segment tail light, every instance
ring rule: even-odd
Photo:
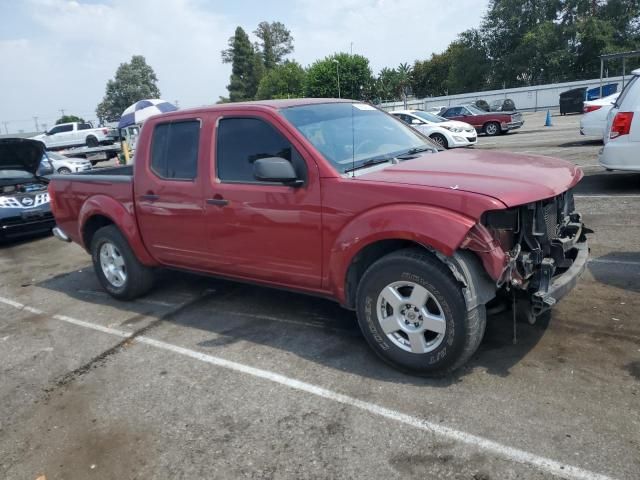
[[[618,112],[614,118],[612,124],[609,136],[611,140],[624,135],[630,134],[630,131],[634,113],[632,112]]]
[[[599,105],[585,105],[583,109],[583,113],[587,113],[598,110],[599,109],[603,106]]]
[[[108,134],[109,130],[110,129],[104,128],[102,131],[104,135]]]

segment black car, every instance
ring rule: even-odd
[[[44,146],[40,141],[18,138],[0,139],[0,241],[8,240],[24,236],[49,232],[56,225],[50,208],[49,197],[47,190],[49,180],[39,174],[39,170],[44,166],[44,172],[48,171],[47,162],[43,166]]]
[[[490,107],[490,111],[505,111],[503,112],[512,111],[516,111],[516,107],[514,101],[508,98],[503,99],[498,99],[491,102]]]
[[[480,99],[470,103],[475,107],[485,111],[488,112],[490,111],[490,105],[484,100]]]

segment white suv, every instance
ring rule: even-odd
[[[599,164],[608,170],[617,170],[640,171],[640,68],[632,72],[632,78],[621,93],[608,115],[604,149],[600,150]]]

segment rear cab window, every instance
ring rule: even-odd
[[[151,160],[150,167],[156,176],[166,180],[193,181],[197,176],[200,130],[201,122],[197,119],[193,120],[183,120],[157,124],[154,129],[151,144]]]

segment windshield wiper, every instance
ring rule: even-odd
[[[430,147],[426,146],[428,147],[416,147],[412,148],[405,152],[400,155],[397,155],[396,158],[404,159],[404,157],[413,155],[424,152],[429,151],[434,152],[434,147]]]
[[[362,163],[351,168],[345,169],[343,173],[348,173],[359,169],[369,167],[371,166],[388,162],[394,158],[393,156],[386,156],[384,157],[374,158],[367,160]]]

